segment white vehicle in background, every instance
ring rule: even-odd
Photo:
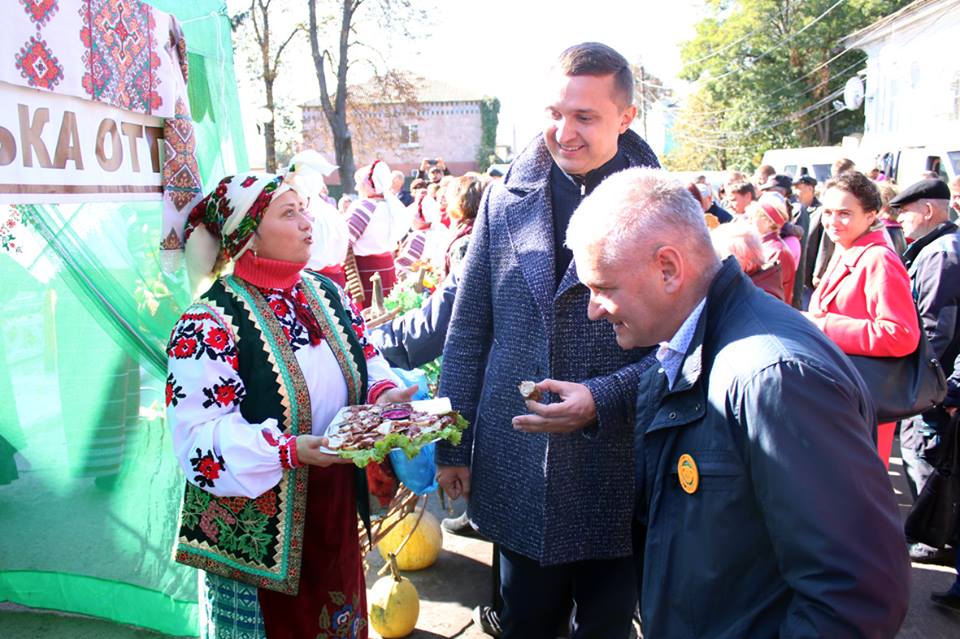
[[[808,147],[789,149],[773,149],[764,153],[761,163],[773,166],[779,174],[786,174],[796,179],[803,175],[810,175],[816,178],[818,182],[822,183],[830,177],[833,163],[838,159],[849,158],[856,161],[857,157],[851,157],[850,149],[839,146],[824,146],[822,147]]]
[[[874,165],[888,177],[895,180],[900,186],[907,186],[921,179],[925,172],[931,171],[938,174],[941,179],[948,182],[960,175],[960,141],[954,141],[954,144],[933,146],[907,146],[887,149],[880,147],[873,153]]]
[[[772,165],[778,173],[786,174],[796,178],[802,175],[813,175],[821,185],[830,176],[833,163],[839,159],[846,158],[855,162],[856,168],[866,174],[876,167],[888,178],[903,186],[909,185],[921,179],[925,172],[932,171],[940,175],[941,179],[948,181],[960,176],[960,139],[934,145],[905,145],[886,140],[864,140],[857,148],[847,143],[842,146],[814,147],[769,150],[763,156],[762,163]]]

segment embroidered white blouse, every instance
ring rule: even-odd
[[[291,467],[291,449],[296,439],[282,434],[275,419],[268,419],[261,423],[249,423],[240,413],[240,403],[247,393],[239,374],[238,351],[232,332],[222,329],[223,321],[201,307],[191,307],[174,326],[168,348],[168,375],[166,383],[167,421],[172,430],[175,454],[189,481],[214,495],[256,498],[279,483],[285,470]],[[313,435],[323,435],[334,414],[347,403],[347,390],[342,371],[325,338],[317,345],[311,345],[306,328],[296,317],[291,300],[279,289],[261,289],[291,345],[309,391]],[[385,390],[400,384],[386,361],[365,336],[365,326],[359,311],[341,289],[340,297],[364,350],[368,371],[368,401],[372,401]],[[293,297],[306,304],[299,282],[293,289]]]
[[[354,202],[347,212],[347,219],[350,236],[350,243],[356,256],[360,256],[393,253],[412,224],[413,213],[403,206],[395,196],[391,195],[383,199],[364,199]],[[369,214],[369,206],[371,202],[376,208]]]

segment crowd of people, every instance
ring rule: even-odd
[[[450,175],[442,160],[425,160],[411,183],[379,159],[356,170],[356,195],[330,199],[313,154],[300,154],[283,175],[248,174],[226,178],[191,213],[186,232],[187,265],[200,296],[175,325],[168,348],[167,415],[178,460],[188,476],[176,558],[205,570],[203,594],[215,631],[269,637],[366,636],[366,603],[355,521],[367,517],[366,475],[325,449],[324,428],[344,404],[402,401],[412,396],[391,368],[413,369],[444,355],[439,390],[471,424],[459,444],[437,443],[437,481],[451,498],[467,500],[463,516],[443,522],[455,534],[477,534],[493,541],[497,596],[474,617],[488,635],[521,638],[628,638],[637,619],[649,637],[895,636],[909,601],[909,560],[949,562],[953,551],[906,540],[888,474],[897,422],[878,424],[876,403],[850,356],[904,358],[927,338],[949,380],[947,397],[927,411],[899,423],[902,457],[914,500],[938,464],[960,400],[960,236],[955,222],[960,188],[933,177],[903,188],[842,161],[826,183],[761,166],[751,178],[734,171],[723,185],[678,182],[634,130],[633,77],[625,58],[604,44],[584,43],[564,51],[553,70],[544,131],[514,159],[506,176]],[[432,273],[439,284],[422,305],[372,329],[364,319],[379,280],[385,296],[398,281]],[[932,594],[935,603],[960,611],[960,578],[948,592]],[[516,388],[532,380],[542,398],[524,398]]]

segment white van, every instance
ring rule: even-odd
[[[833,163],[837,160],[850,157],[850,151],[840,146],[825,146],[823,147],[808,147],[789,149],[775,149],[765,152],[762,159],[762,164],[768,164],[774,167],[778,174],[785,174],[797,178],[803,175],[810,175],[816,178],[818,182],[822,183],[830,177]]]
[[[925,146],[903,147],[875,154],[876,166],[901,186],[907,186],[921,179],[925,171],[932,171],[940,175],[941,179],[948,182],[960,174],[960,144],[956,144],[953,150],[946,150],[951,147],[939,148]]]

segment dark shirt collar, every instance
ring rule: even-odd
[[[903,256],[905,265],[909,268],[916,259],[921,251],[928,245],[940,237],[958,230],[957,224],[947,221],[940,224],[933,230],[909,245]]]
[[[625,155],[622,150],[618,149],[615,155],[606,163],[582,176],[572,175],[565,172],[553,161],[551,170],[558,176],[563,176],[568,182],[573,184],[584,195],[589,195],[601,182],[612,174],[628,168],[629,164]]]

